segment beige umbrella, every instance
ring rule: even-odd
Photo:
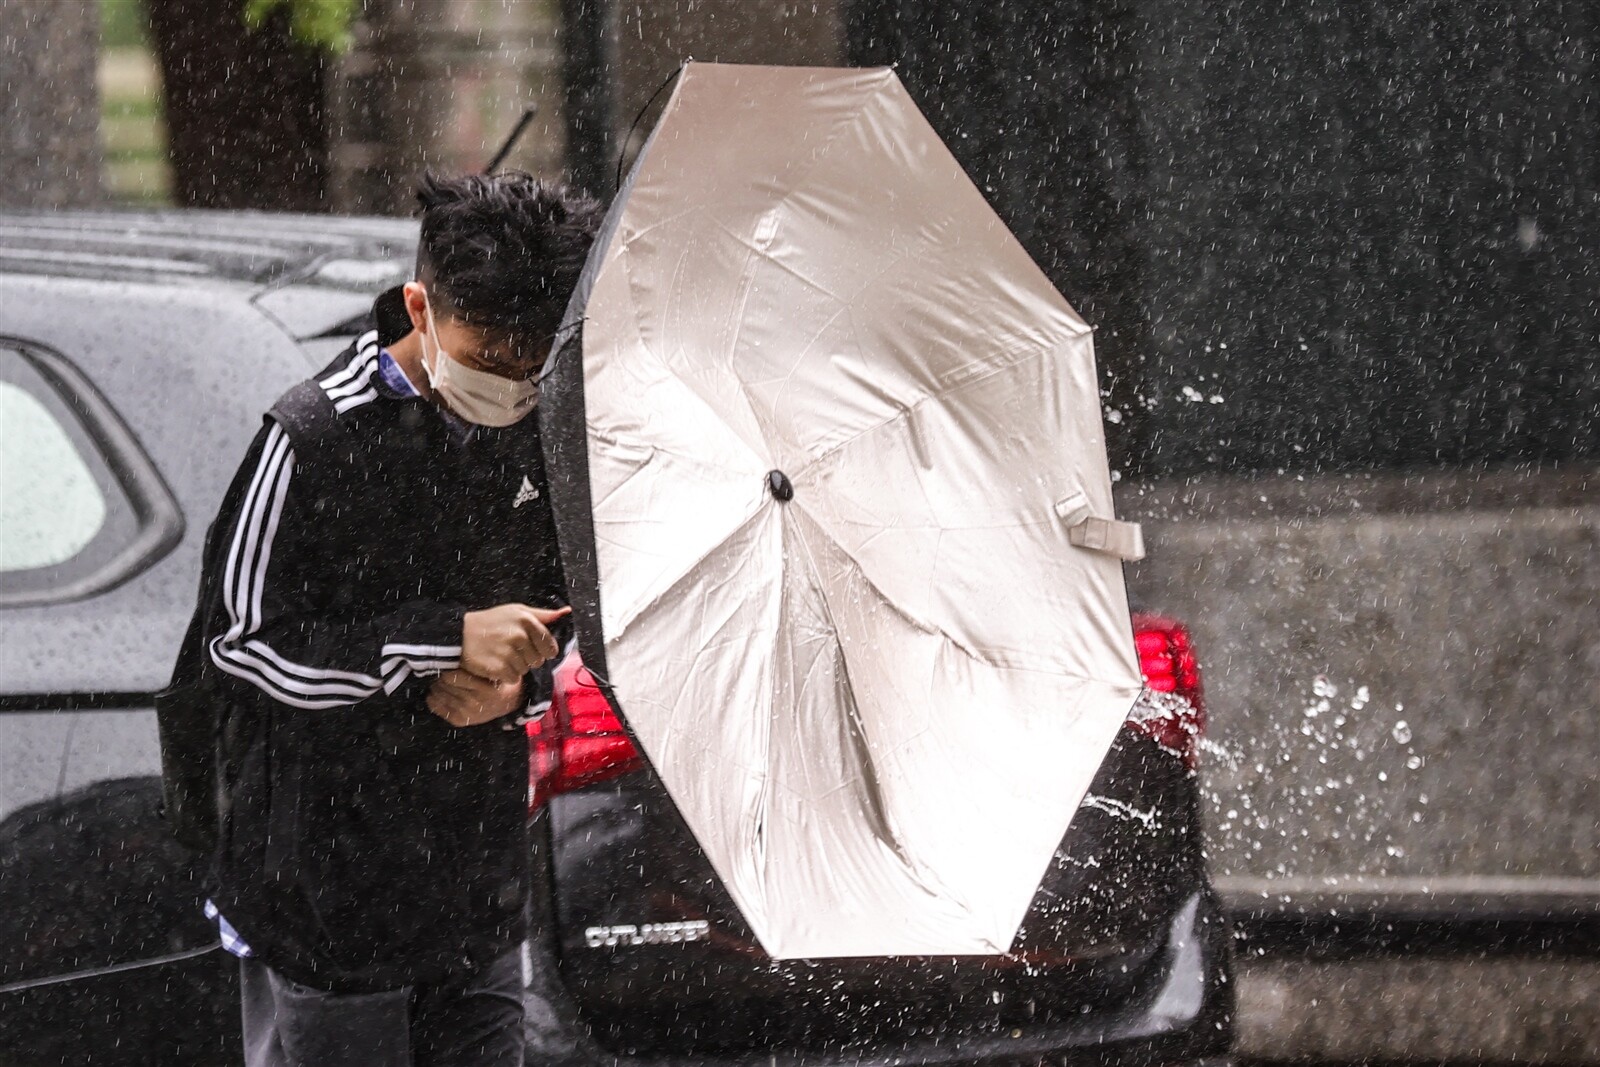
[[[542,412],[554,459],[554,500],[586,657],[761,943],[775,958],[1006,952],[1054,852],[1140,687],[1120,562],[1139,555],[1138,528],[1114,521],[1090,331],[989,208],[890,71],[688,65],[600,236],[573,307],[583,326],[555,357]]]

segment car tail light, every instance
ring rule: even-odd
[[[551,707],[545,716],[526,725],[530,743],[530,771],[533,788],[532,807],[536,809],[553,796],[627,773],[644,766],[642,758],[587,668],[575,651],[567,655],[554,672]]]
[[[568,654],[554,672],[552,701],[548,714],[528,725],[534,809],[550,797],[638,770],[644,761],[576,651]],[[1181,756],[1189,767],[1195,767],[1205,719],[1200,674],[1186,628],[1173,619],[1136,613],[1133,619],[1141,672],[1151,693],[1138,704],[1126,725]]]
[[[1161,616],[1137,614],[1133,616],[1135,643],[1140,662],[1140,668],[1150,692],[1136,707],[1128,722],[1129,729],[1150,737],[1164,747],[1182,756],[1187,766],[1195,768],[1205,723],[1205,715],[1200,674],[1187,629],[1175,620]]]

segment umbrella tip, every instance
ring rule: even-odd
[[[787,476],[781,470],[772,470],[767,475],[767,488],[774,498],[780,502],[787,502],[792,499],[794,494],[793,487]]]

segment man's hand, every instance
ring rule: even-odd
[[[461,668],[484,679],[509,684],[519,681],[524,674],[558,655],[559,649],[547,626],[570,613],[570,606],[552,610],[535,608],[522,604],[511,603],[464,614]]]
[[[465,670],[453,670],[440,675],[431,685],[427,698],[429,710],[455,727],[470,727],[490,722],[521,710],[523,685],[520,678],[512,684],[498,684]]]

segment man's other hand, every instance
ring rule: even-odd
[[[465,670],[453,670],[440,675],[431,685],[427,698],[429,710],[455,727],[470,727],[490,722],[521,710],[523,685],[520,679],[510,684],[496,683]]]
[[[570,612],[570,607],[551,610],[513,603],[464,614],[461,668],[482,678],[508,684],[516,682],[526,673],[558,655],[559,647],[547,627]]]

